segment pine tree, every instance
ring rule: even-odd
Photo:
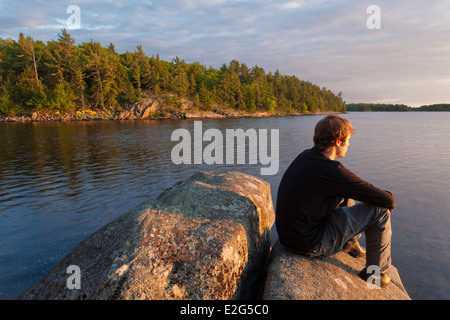
[[[91,76],[93,79],[91,88],[92,92],[92,96],[97,104],[100,104],[101,108],[104,109],[104,98],[103,81],[101,69],[102,65],[102,53],[103,49],[100,43],[96,42],[91,41],[92,42],[83,44],[86,51],[85,60],[86,58],[86,65],[87,69],[91,71]]]
[[[199,85],[199,102],[208,108],[212,106],[214,102],[211,96],[211,94],[206,85],[202,82]]]
[[[8,115],[13,106],[12,105],[11,97],[8,90],[6,85],[5,85],[1,76],[0,77],[0,83],[3,83],[0,87],[0,115]]]
[[[75,40],[71,36],[65,29],[61,29],[61,34],[58,34],[58,42],[61,52],[62,60],[62,64],[66,73],[66,79],[70,84],[74,74],[73,65],[76,57],[74,48]]]
[[[191,97],[195,97],[196,93],[197,95],[196,87],[197,89],[197,85],[195,77],[193,73],[190,73],[189,78],[189,86],[188,91],[189,89],[189,94]]]
[[[85,108],[85,94],[86,84],[84,78],[85,77],[84,72],[83,64],[81,62],[81,58],[78,58],[72,66],[73,77],[71,82],[75,93],[79,100],[83,109]]]
[[[136,55],[134,55],[132,64],[133,76],[133,83],[136,89],[137,95],[139,97],[141,97],[141,66],[138,59]]]
[[[35,43],[31,37],[30,36],[24,37],[23,33],[20,33],[18,42],[19,46],[22,51],[22,54],[17,57],[22,57],[31,64],[34,71],[34,74],[36,83],[36,87],[40,87],[40,82],[38,74],[37,65],[41,57],[41,54],[36,52],[36,47]]]
[[[31,108],[43,109],[45,105],[46,99],[46,95],[40,82],[36,83],[35,75],[35,71],[32,67],[27,65],[23,71],[20,75],[15,85],[18,89],[13,92],[15,92],[17,101]]]
[[[152,59],[152,62],[150,82],[149,82],[152,87],[155,94],[157,94],[163,90],[169,91],[170,75],[169,68],[168,64],[160,59],[159,55],[157,53],[156,58]]]
[[[173,75],[173,89],[176,94],[181,97],[182,96],[186,96],[188,92],[189,84],[189,80],[185,71],[184,66],[185,63],[177,57],[172,61],[175,65],[175,67]]]
[[[103,85],[105,97],[105,102],[108,106],[109,110],[118,103],[117,98],[119,93],[121,89],[119,85],[123,83],[121,68],[119,56],[115,52],[114,48],[111,47],[103,51],[103,62],[102,66],[103,76]]]
[[[137,92],[138,97],[141,97],[142,88],[147,87],[150,80],[151,75],[150,66],[148,62],[148,58],[143,50],[141,45],[138,45],[134,53],[132,66],[133,70],[133,78],[134,82]]]
[[[235,65],[231,65],[231,68],[222,68],[219,79],[220,94],[223,98],[222,97],[222,102],[232,107],[242,106],[243,98],[239,76],[234,70],[237,70]]]

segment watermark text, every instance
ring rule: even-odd
[[[200,164],[204,163],[209,165],[216,164],[235,164],[235,157],[237,164],[246,164],[246,138],[248,142],[248,164],[257,164],[268,165],[268,167],[262,167],[260,170],[261,175],[273,175],[277,174],[279,167],[279,129],[270,129],[270,156],[268,152],[269,142],[268,129],[255,129],[251,128],[244,131],[243,129],[226,129],[224,136],[221,130],[212,128],[203,132],[202,125],[202,121],[194,121],[193,138],[189,130],[180,128],[173,131],[171,140],[180,142],[172,148],[171,159],[174,164],[192,164],[192,157],[194,164]],[[203,148],[203,142],[211,142]]]
[[[66,284],[67,288],[71,290],[76,289],[81,289],[81,272],[80,268],[76,265],[70,265],[69,267],[68,265],[66,272],[67,274],[71,274],[68,278],[66,282]]]
[[[369,7],[368,5],[366,12],[368,14],[372,14],[367,18],[366,22],[366,25],[369,30],[377,30],[381,29],[381,10],[379,6],[377,5],[370,5]]]
[[[70,5],[69,7],[68,5],[66,12],[68,14],[72,14],[67,18],[66,23],[67,30],[68,29],[72,30],[75,29],[80,29],[81,27],[81,10],[79,6],[75,5]]]

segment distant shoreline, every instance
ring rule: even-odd
[[[346,103],[346,110],[349,112],[410,112],[408,111],[419,112],[423,111],[428,112],[443,112],[450,111],[450,104],[440,103],[442,104],[423,105],[420,107],[412,107],[402,104],[385,104],[363,103]]]

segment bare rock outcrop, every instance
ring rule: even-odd
[[[311,258],[288,252],[278,241],[272,250],[270,264],[268,269],[264,295],[264,299],[271,300],[411,300],[403,285],[397,270],[393,265],[387,271],[392,280],[388,287],[381,289],[369,288],[366,282],[357,275],[364,267],[365,263],[364,259],[357,259],[344,252],[340,252],[330,257]]]
[[[146,119],[156,112],[161,108],[163,104],[162,100],[148,98],[150,99],[142,99],[138,102],[129,107],[129,114],[139,119]]]
[[[36,283],[22,292],[17,299],[253,299],[262,294],[264,268],[267,264],[270,250],[270,230],[275,219],[269,184],[261,179],[235,172],[221,174],[199,173],[165,191],[155,200],[148,201],[119,217],[90,236],[77,246]],[[69,266],[77,266],[81,272],[79,279],[80,288],[70,289],[71,274],[67,274]]]

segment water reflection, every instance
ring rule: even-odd
[[[225,129],[280,129],[280,161],[278,174],[273,176],[260,176],[261,165],[174,165],[170,157],[171,149],[177,143],[170,140],[173,129],[184,128],[193,132],[193,120],[152,121],[60,122],[50,123],[0,123],[0,299],[10,298],[38,279],[78,243],[96,230],[121,214],[147,200],[156,197],[165,189],[197,172],[206,170],[219,171],[234,170],[261,177],[271,184],[274,203],[279,182],[284,171],[299,152],[312,146],[312,135],[314,126],[321,116],[251,119],[203,120],[203,132],[209,128]],[[381,187],[392,191],[398,200],[393,217],[393,264],[399,268],[404,283],[412,297],[422,299],[432,298],[445,299],[450,298],[450,285],[445,272],[450,260],[447,248],[450,243],[448,234],[450,206],[446,198],[450,180],[449,151],[444,146],[450,133],[448,113],[351,113],[346,116],[357,128],[346,157],[342,162],[360,176]]]

